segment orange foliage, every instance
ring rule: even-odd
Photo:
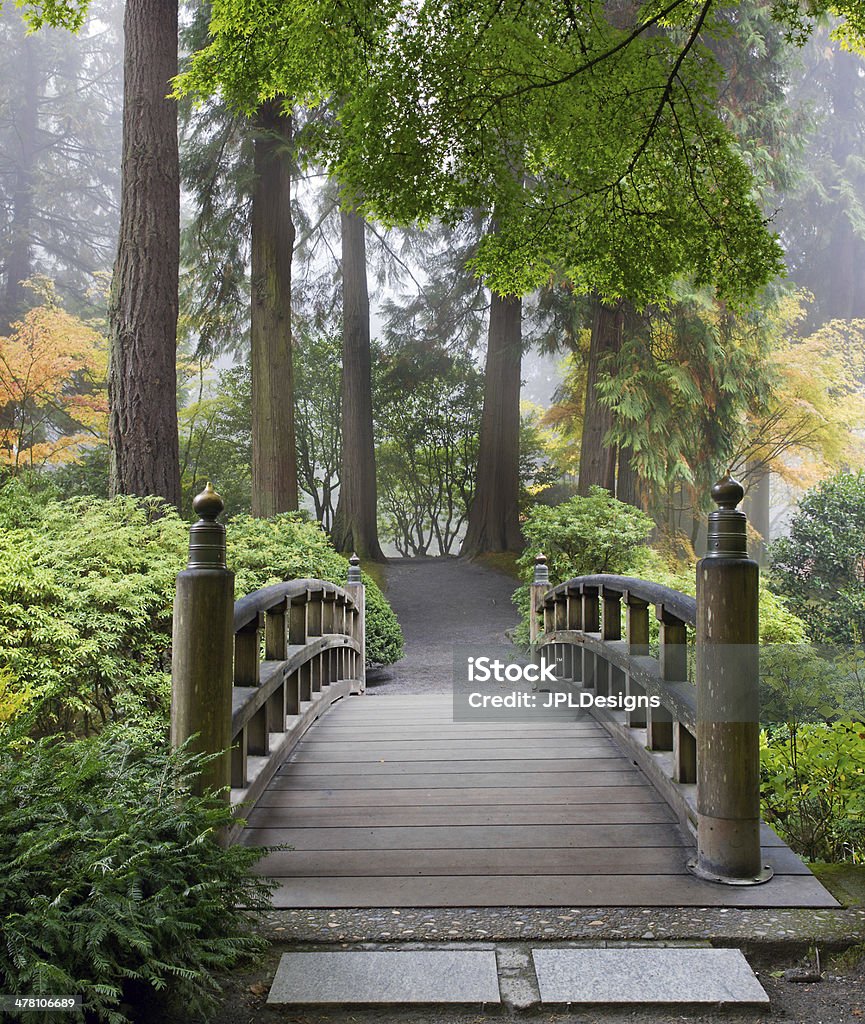
[[[12,325],[12,334],[0,338],[0,466],[17,473],[24,469],[37,469],[46,465],[78,461],[84,448],[104,440],[107,432],[107,349],[104,339],[88,325],[55,305],[49,294],[43,304],[32,309],[18,322]]]

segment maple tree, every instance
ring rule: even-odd
[[[14,323],[9,336],[0,338],[0,467],[14,475],[52,465],[77,461],[86,448],[104,440],[107,432],[107,397],[106,392],[107,350],[105,341],[96,330],[57,305],[49,287],[42,292],[42,303],[28,311],[22,319]]]

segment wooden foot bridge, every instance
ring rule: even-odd
[[[226,788],[249,824],[235,828],[233,840],[260,846],[285,846],[264,856],[258,870],[278,881],[273,905],[286,908],[555,906],[834,907],[838,904],[786,845],[759,818],[756,602],[756,566],[744,556],[744,516],[734,509],[741,495],[727,487],[714,520],[716,546],[698,566],[698,600],[645,581],[609,576],[582,577],[551,588],[540,556],[532,589],[534,652],[556,662],[557,690],[636,699],[633,709],[597,708],[563,716],[455,720],[453,693],[367,692],[364,658],[364,591],[356,558],[345,587],[314,580],[290,581],[252,594],[233,605],[216,500],[198,499],[201,522],[192,527],[190,567],[179,577],[175,621],[172,739],[179,743],[195,733],[203,750],[230,750],[204,782]],[[649,607],[660,621],[657,651],[650,650]],[[471,593],[452,598],[471,615]],[[696,630],[696,656],[689,655],[688,634]]]

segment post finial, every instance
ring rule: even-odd
[[[707,529],[707,558],[747,558],[747,518],[737,507],[744,497],[744,487],[728,472],[724,477],[715,483],[711,490],[712,497],[719,508],[709,514]]]
[[[349,559],[349,567],[347,577],[347,583],[352,584],[356,583],[358,584],[362,582],[360,566],[360,560],[355,551]]]
[[[536,555],[534,562],[534,570],[533,585],[549,585],[550,581],[547,560],[545,554],[541,552]]]
[[[223,525],[217,522],[217,518],[224,510],[224,502],[209,480],[203,491],[192,500],[193,509],[199,517],[199,521],[191,526],[190,533],[189,557],[187,565],[187,569],[226,569],[226,550],[225,529]]]
[[[723,478],[715,483],[711,490],[712,498],[721,509],[734,510],[743,499],[745,492],[741,484],[728,472]]]
[[[194,498],[192,503],[194,511],[199,515],[200,519],[214,523],[216,519],[224,510],[224,502],[222,498],[213,488],[212,483],[208,480],[203,491]]]

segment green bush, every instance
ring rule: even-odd
[[[769,546],[772,588],[786,598],[791,609],[806,622],[812,639],[828,643],[861,643],[865,638],[865,475],[861,471],[855,474],[843,472],[821,482],[803,496],[791,521],[789,535]]]
[[[513,600],[522,615],[514,636],[516,643],[527,644],[529,636],[529,585],[533,577],[534,559],[540,551],[546,555],[552,587],[577,576],[601,573],[630,574],[637,563],[639,554],[645,551],[644,543],[652,527],[652,520],[638,508],[618,501],[602,488],[593,486],[588,497],[575,496],[555,506],[535,505],[529,511],[523,524],[526,547],[516,564],[525,583],[514,593]]]
[[[537,505],[530,510],[523,525],[526,548],[518,563],[526,582],[530,582],[535,556],[540,550],[546,555],[551,579],[556,584],[577,576],[600,573],[627,574],[634,564],[636,553],[644,544],[653,526],[651,518],[639,509],[615,499],[604,488],[592,487],[587,497],[576,496],[556,506]]]
[[[577,576],[604,572],[632,576],[659,584],[692,596],[696,594],[696,570],[693,564],[675,561],[643,543],[652,525],[647,516],[630,506],[622,504],[600,488],[593,488],[589,498],[575,498],[551,508],[540,506],[533,508],[523,530],[529,542],[517,564],[526,583],[515,592],[514,601],[521,613],[521,622],[515,633],[515,641],[528,644],[529,583],[532,578],[535,555],[541,550],[547,555],[552,586]],[[808,634],[806,624],[790,610],[785,599],[772,592],[764,574],[760,576],[760,639],[762,645],[805,644]],[[651,646],[657,648],[658,622],[650,616]],[[693,642],[693,631],[689,630],[689,642]]]
[[[79,498],[62,501],[38,501],[16,487],[0,489],[0,669],[10,673],[9,695],[27,691],[28,700],[21,712],[36,733],[92,733],[112,720],[153,714],[166,721],[168,707],[172,608],[176,573],[186,564],[189,526],[174,513],[152,500]],[[320,578],[344,584],[349,563],[334,551],[319,526],[285,514],[266,521],[243,516],[228,521],[229,564],[236,572],[236,596],[273,582],[298,577]],[[368,660],[388,664],[402,654],[402,637],[396,618],[375,583],[367,577]]]
[[[170,634],[175,575],[185,559],[188,526],[171,513],[154,516],[160,505],[122,497],[113,501],[85,498],[29,505],[26,524],[18,520],[22,507],[0,507],[0,664],[12,674],[17,688],[28,688],[32,696],[28,713],[37,732],[91,732],[113,719],[141,713],[167,714]]]
[[[810,860],[864,862],[865,858],[865,725],[856,721],[841,721],[833,723],[806,724],[763,731],[761,738],[761,793],[764,818],[795,851]]]
[[[269,519],[256,519],[250,516],[236,516],[228,522],[228,563],[236,572],[236,592],[238,596],[282,580],[309,577],[344,585],[347,577],[348,561],[335,551],[318,523],[302,520],[297,513],[285,513]],[[363,572],[366,595],[367,618],[366,622],[367,662],[383,665],[391,664],[403,655],[403,637],[396,616],[372,578]]]
[[[244,910],[268,909],[271,884],[248,873],[263,851],[239,845],[221,846],[216,833],[232,819],[227,806],[210,798],[191,796],[187,784],[203,759],[183,753],[141,748],[114,728],[96,738],[68,742],[42,739],[16,753],[7,748],[0,750],[0,895],[4,915],[0,962],[0,990],[37,995],[80,993],[91,1019],[121,1024],[141,1010],[181,1009],[188,1020],[213,1009],[218,988],[213,976],[248,955],[262,952],[267,943],[251,934]]]

